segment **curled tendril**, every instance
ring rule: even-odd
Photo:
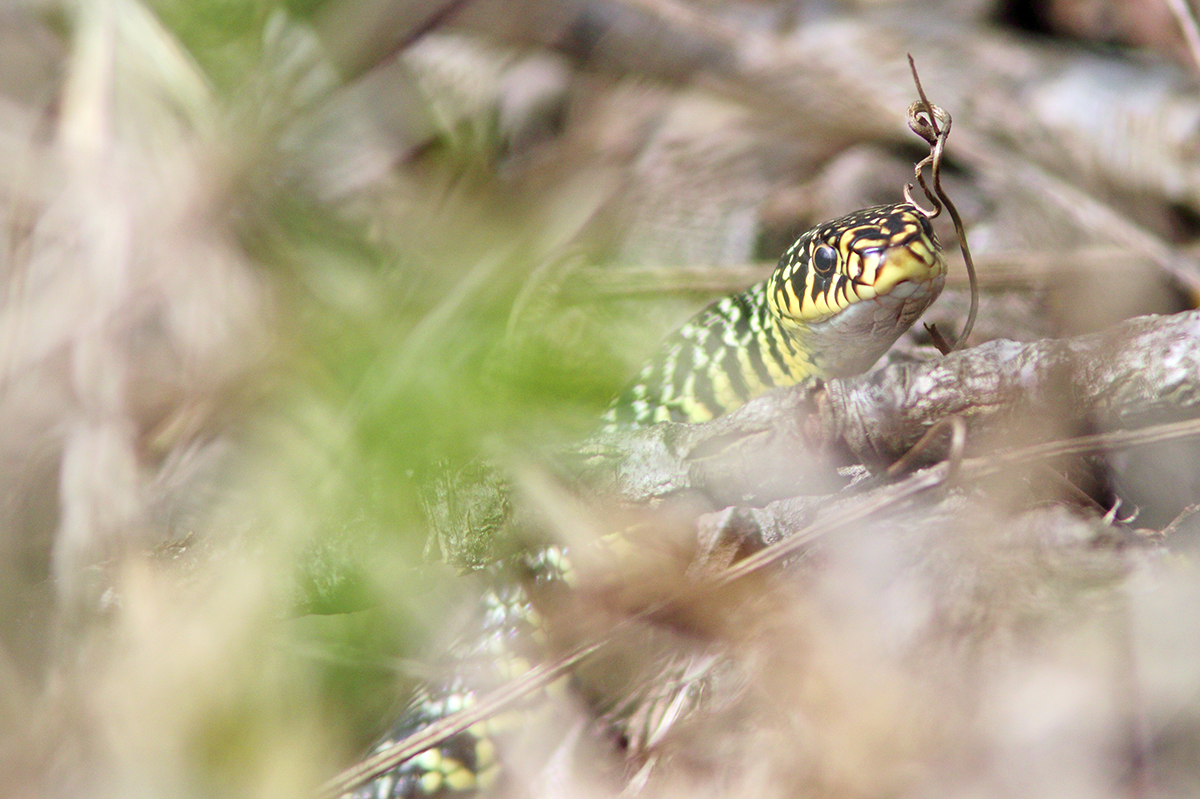
[[[940,184],[940,172],[945,143],[951,129],[952,119],[949,113],[929,101],[921,84],[911,53],[908,58],[920,100],[911,104],[907,113],[907,119],[910,129],[930,145],[930,153],[914,166],[915,178],[932,206],[932,210],[926,210],[912,198],[913,184],[906,184],[903,191],[905,200],[930,219],[937,217],[944,206],[951,216],[963,255],[969,278],[971,294],[970,308],[965,325],[953,349],[962,349],[974,325],[978,308],[978,288],[976,274],[960,215]],[[923,175],[926,165],[932,169],[932,189]]]
[[[910,129],[926,141],[931,147],[930,154],[915,165],[914,174],[926,197],[933,206],[932,210],[926,210],[913,200],[911,193],[914,185],[906,184],[904,188],[905,200],[916,207],[929,218],[934,218],[940,215],[943,205],[939,197],[941,193],[940,182],[940,170],[945,140],[949,135],[952,119],[948,112],[937,106],[931,105],[924,99],[911,104],[907,112],[907,118]],[[925,166],[930,166],[933,174],[933,191],[928,184],[924,176]]]

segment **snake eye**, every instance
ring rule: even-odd
[[[829,276],[834,270],[838,261],[838,257],[834,248],[828,245],[821,245],[813,252],[812,259],[812,263],[818,275],[823,276]]]

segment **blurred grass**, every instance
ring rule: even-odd
[[[211,83],[223,93],[228,93],[243,82],[247,74],[260,64],[262,30],[271,12],[287,7],[275,0],[152,0],[147,4],[162,23],[196,59]]]
[[[427,526],[421,507],[422,486],[444,472],[460,469],[500,448],[538,454],[585,432],[624,378],[624,365],[604,346],[607,311],[560,304],[556,287],[592,255],[572,241],[599,198],[586,183],[571,187],[574,195],[531,196],[497,178],[493,168],[498,145],[493,123],[451,120],[400,175],[362,202],[324,202],[306,188],[303,166],[289,165],[262,131],[246,130],[250,151],[233,160],[247,169],[233,214],[243,248],[265,271],[276,297],[276,354],[245,392],[255,399],[236,423],[242,453],[212,524],[218,540],[235,530],[266,580],[283,590],[286,621],[265,631],[280,667],[244,684],[244,694],[196,714],[206,719],[196,753],[202,791],[234,795],[264,778],[239,771],[260,764],[271,735],[245,732],[249,716],[287,719],[294,689],[305,700],[293,711],[326,729],[315,735],[347,736],[350,749],[367,745],[419,676],[403,664],[424,654],[431,638],[444,640],[458,605],[469,602],[473,587],[425,557]],[[256,119],[245,86],[274,86],[260,43],[267,20],[283,5],[265,2],[155,3],[162,20],[190,50],[234,119]],[[280,131],[303,127],[307,106],[291,119],[258,118],[258,123]],[[467,542],[466,563],[496,549],[487,542]]]
[[[271,431],[265,444],[253,446],[251,471],[281,483],[282,497],[260,509],[277,523],[281,516],[300,528],[290,532],[304,540],[296,567],[298,612],[349,615],[294,624],[300,650],[312,654],[326,709],[346,720],[359,745],[370,743],[387,706],[403,696],[413,677],[394,665],[401,659],[420,657],[430,636],[444,640],[456,603],[470,600],[471,583],[447,579],[454,571],[429,563],[425,553],[428,529],[421,507],[421,491],[444,471],[455,472],[501,446],[528,452],[542,451],[587,427],[620,373],[617,363],[599,370],[561,340],[508,328],[513,301],[525,285],[533,254],[485,206],[464,214],[450,202],[431,226],[425,250],[372,244],[362,230],[334,223],[319,208],[285,209],[268,260],[283,274],[289,352],[275,396],[281,410],[254,423]],[[474,564],[505,547],[489,541],[465,541],[457,560]],[[449,252],[430,239],[478,242],[478,251]],[[471,231],[454,235],[457,220],[472,218]]]
[[[201,79],[176,82],[147,67],[126,97],[134,127],[156,119],[168,133],[130,138],[130,181],[173,186],[201,211],[178,216],[233,242],[227,255],[270,295],[259,320],[270,351],[213,394],[186,395],[194,374],[184,372],[181,404],[217,405],[195,438],[228,438],[232,455],[219,462],[214,504],[194,529],[147,557],[135,553],[118,571],[107,612],[77,641],[54,641],[49,695],[10,738],[29,738],[48,782],[57,779],[66,760],[76,772],[53,789],[85,795],[290,796],[306,793],[362,751],[430,669],[426,654],[443,650],[480,585],[454,565],[478,565],[504,548],[504,542],[452,539],[451,565],[431,562],[423,501],[432,482],[466,472],[497,453],[535,460],[591,430],[598,414],[628,376],[628,363],[703,299],[649,297],[636,324],[637,300],[595,304],[566,289],[578,270],[619,258],[606,244],[606,203],[640,185],[612,173],[644,167],[637,150],[665,105],[637,110],[639,86],[622,85],[635,100],[581,135],[613,140],[585,144],[592,161],[581,168],[564,142],[534,180],[515,179],[503,169],[507,143],[496,108],[477,100],[498,82],[492,74],[459,96],[410,69],[387,70],[360,106],[340,103],[357,88],[340,77],[301,20],[324,10],[323,0],[151,0],[166,38],[185,47]],[[636,176],[671,200],[665,211],[648,200],[627,213],[687,238],[729,225],[719,194],[750,179],[744,171],[721,172],[722,147],[683,149],[678,170]],[[858,713],[875,720],[864,740],[911,745],[885,708],[845,664],[875,664],[877,650],[831,645],[825,667],[845,696],[815,699],[836,730]],[[947,585],[970,593],[981,557],[951,558],[928,593],[941,598]],[[400,117],[373,152],[354,114]],[[169,247],[154,254],[167,274],[201,268],[201,261]],[[839,777],[871,784],[875,750],[868,744]],[[1077,588],[1043,569],[1026,568],[1032,594]],[[860,608],[866,625],[893,628],[869,585]],[[1001,594],[997,602],[964,603],[962,629],[982,637],[976,610],[1013,604]],[[859,541],[847,547],[848,575],[860,577],[873,549]],[[815,612],[832,637],[855,637],[834,609]],[[177,150],[160,145],[181,127],[177,108],[199,109]],[[241,285],[229,285],[207,309],[216,328]],[[157,221],[157,195],[132,193],[131,210]],[[781,696],[803,684],[805,663],[780,671]],[[690,122],[658,144],[671,152],[693,132]],[[836,565],[829,569],[834,606],[847,594]],[[800,611],[796,640],[822,637]],[[453,34],[440,41],[440,58],[465,44]],[[168,323],[154,317],[136,331],[147,337]],[[992,582],[1009,585],[1005,552]],[[782,763],[801,762],[784,734]],[[7,775],[18,758],[0,756],[0,781]],[[581,93],[586,104],[621,82]],[[759,183],[748,182],[748,207],[757,207]],[[190,102],[162,102],[174,85]],[[27,706],[16,700],[4,719],[19,719]],[[894,760],[910,770],[919,747]],[[217,355],[236,361],[238,340]],[[188,290],[184,279],[163,290]]]
[[[182,379],[182,405],[215,406],[196,439],[228,439],[232,455],[219,461],[212,507],[177,539],[115,565],[109,614],[44,646],[66,687],[48,700],[32,690],[12,714],[38,720],[2,738],[43,770],[0,757],[0,772],[98,795],[293,796],[304,793],[368,744],[424,672],[412,665],[447,637],[477,585],[427,558],[422,490],[429,480],[501,449],[540,454],[586,432],[626,375],[605,342],[610,309],[584,309],[557,298],[572,269],[601,257],[578,234],[605,198],[604,185],[567,174],[547,191],[505,183],[493,168],[503,146],[493,117],[455,118],[428,107],[411,109],[441,125],[400,167],[360,192],[332,197],[320,192],[324,152],[308,147],[320,135],[353,153],[352,133],[318,117],[347,89],[291,14],[312,14],[319,2],[155,0],[148,5],[162,27],[128,25],[109,41],[104,13],[80,14],[97,52],[126,35],[142,36],[119,67],[111,97],[102,79],[81,83],[106,113],[127,114],[110,130],[98,126],[97,142],[132,152],[128,207],[158,222],[152,186],[173,186],[201,211],[183,217],[234,241],[230,270],[246,267],[270,297],[260,322],[270,342],[268,356],[209,396]],[[171,250],[174,239],[152,255],[177,290],[203,262]],[[164,77],[151,57],[178,44],[194,62]],[[75,756],[64,782],[53,764],[65,752]],[[206,323],[218,328],[225,307],[212,306]],[[215,301],[237,303],[233,283]]]

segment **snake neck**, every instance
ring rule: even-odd
[[[739,296],[755,309],[757,317],[753,334],[746,339],[745,346],[751,349],[762,363],[767,376],[757,369],[755,374],[760,378],[750,398],[773,388],[792,385],[809,380],[828,377],[824,361],[820,354],[819,337],[809,325],[782,319],[773,313],[767,299],[770,281],[764,281],[749,288]]]

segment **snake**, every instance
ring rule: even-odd
[[[926,214],[910,203],[865,208],[808,230],[785,251],[771,277],[742,292],[717,301],[673,333],[601,418],[606,428],[636,427],[659,422],[704,422],[728,412],[772,388],[859,374],[876,362],[942,292],[947,262]]]
[[[718,300],[673,333],[600,417],[606,430],[633,429],[662,422],[704,422],[729,412],[773,388],[855,375],[868,370],[940,295],[948,265],[927,214],[911,203],[868,207],[809,229],[785,251],[770,277],[740,293]],[[493,737],[504,730],[505,719],[495,719],[448,739],[388,771],[354,793],[356,799],[412,799],[472,796],[495,784],[501,770]],[[482,630],[451,653],[451,660],[504,665],[524,658],[511,652],[512,642],[536,635],[536,615],[520,586],[506,584],[485,591]],[[477,691],[459,668],[439,684],[422,688],[376,752],[473,702]],[[554,546],[523,555],[522,570],[539,582],[565,582],[569,558]]]

